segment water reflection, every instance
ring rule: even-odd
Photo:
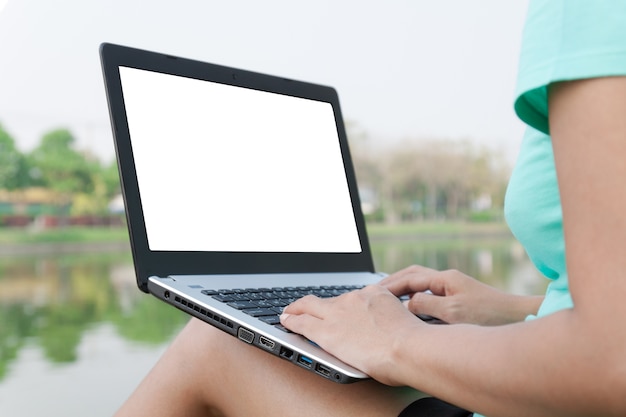
[[[413,264],[418,264],[439,270],[456,269],[500,289],[519,294],[539,294],[544,292],[546,284],[529,260],[522,246],[512,238],[492,238],[494,239],[446,240],[436,240],[414,241],[382,240],[372,242],[372,249],[377,271],[392,272]]]
[[[0,415],[76,415],[107,416],[111,414],[155,361],[178,330],[188,319],[186,315],[137,290],[130,253],[124,253],[40,257],[0,258]],[[371,244],[377,269],[389,272],[416,263],[439,269],[457,268],[497,287],[520,293],[537,293],[546,288],[521,248],[509,238],[491,241],[431,241],[425,242],[379,241]],[[95,411],[93,405],[96,401],[99,405]],[[38,397],[36,403],[28,399]]]
[[[46,360],[52,363],[70,363],[77,360],[77,349],[85,332],[97,325],[107,323],[112,325],[118,335],[129,342],[156,345],[169,340],[173,333],[186,319],[185,315],[149,297],[143,295],[136,289],[130,255],[124,254],[87,255],[40,258],[0,259],[0,314],[2,325],[0,329],[0,380],[7,375],[10,363],[16,358],[19,351],[26,346],[40,348]]]

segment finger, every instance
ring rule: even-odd
[[[284,312],[280,317],[281,324],[293,332],[304,335],[310,338],[314,338],[315,331],[321,324],[322,320],[316,317],[306,314],[290,314]]]
[[[407,275],[410,275],[419,271],[420,270],[426,268],[419,265],[414,265],[407,267],[388,275],[380,281],[379,280],[379,285],[385,285],[402,278]]]
[[[407,308],[415,315],[436,317],[445,321],[445,310],[446,298],[428,293],[422,292],[414,294],[408,301]]]
[[[307,295],[295,301],[289,305],[284,309],[284,313],[295,315],[300,315],[305,314],[320,318],[324,318],[322,315],[326,309],[325,304],[332,299],[322,299],[313,295]]]
[[[377,284],[386,288],[394,287],[395,288],[401,285],[405,285],[406,282],[411,278],[424,273],[426,268],[418,265],[415,265],[405,268],[387,276]]]
[[[386,288],[395,295],[398,296],[429,290],[433,285],[433,281],[437,280],[439,272],[432,269],[416,265],[405,269],[391,275],[380,282],[380,285]]]

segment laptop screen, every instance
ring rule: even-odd
[[[119,67],[120,76],[149,248],[153,251],[288,252],[358,253],[362,250],[345,171],[333,109],[330,103],[134,68]]]

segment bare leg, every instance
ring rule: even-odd
[[[188,417],[221,415],[234,416],[252,415],[257,416],[318,416],[323,415],[344,416],[397,416],[409,403],[424,395],[408,388],[393,388],[371,381],[342,385],[324,379],[254,347],[248,345],[196,319],[192,319],[179,335],[154,368],[118,412],[116,417],[129,416],[184,416]]]

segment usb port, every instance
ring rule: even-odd
[[[299,355],[297,361],[299,364],[307,368],[311,368],[313,364],[313,360],[303,355]]]
[[[327,367],[319,363],[317,365],[316,363],[315,371],[321,375],[327,378],[331,378],[332,374],[331,370]]]

